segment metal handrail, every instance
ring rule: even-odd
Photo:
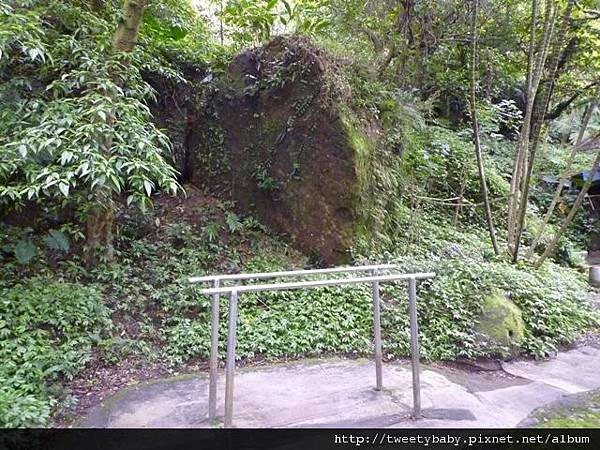
[[[257,279],[274,278],[296,276],[334,273],[355,272],[376,270],[393,269],[397,268],[398,264],[380,264],[376,265],[352,266],[319,269],[307,269],[288,271],[273,272],[253,273],[229,274],[195,277],[189,277],[189,283],[208,282],[217,280],[221,281],[226,280],[240,280]]]
[[[224,427],[231,427],[233,414],[233,395],[238,307],[238,293],[250,292],[312,288],[336,285],[348,285],[364,283],[372,283],[373,303],[376,374],[376,390],[382,390],[382,356],[379,287],[379,282],[385,282],[403,280],[409,280],[408,292],[410,313],[411,349],[411,358],[413,389],[413,415],[416,419],[421,417],[419,366],[418,328],[416,302],[416,280],[435,277],[435,273],[430,272],[426,273],[377,275],[377,269],[371,269],[372,277],[361,277],[307,281],[291,283],[280,283],[257,285],[247,285],[224,287],[219,287],[219,279],[212,278],[214,287],[201,290],[203,294],[212,295],[213,301],[213,332],[211,342],[211,368],[209,392],[209,418],[214,419],[216,415],[216,348],[218,336],[218,306],[220,293],[229,293],[229,302],[225,399],[225,408]],[[213,382],[214,384],[214,394],[211,398]],[[215,369],[213,374],[213,356]]]
[[[211,282],[214,289],[219,287],[222,281],[242,280],[276,278],[292,277],[308,275],[314,275],[340,273],[363,272],[369,272],[373,273],[379,270],[391,270],[397,268],[398,264],[379,264],[375,265],[351,266],[320,269],[306,269],[286,271],[255,273],[225,274],[195,277],[188,278],[190,283],[196,283]],[[211,307],[211,346],[209,364],[209,406],[208,416],[211,421],[216,418],[216,398],[218,371],[218,350],[220,295],[219,293],[212,294]]]
[[[368,282],[379,282],[403,280],[404,279],[425,279],[434,277],[435,273],[430,272],[426,273],[404,274],[398,274],[364,277],[330,279],[306,281],[294,283],[282,283],[234,286],[204,289],[200,291],[202,294],[209,295],[228,293],[235,291],[238,293],[264,291],[293,290],[304,288],[322,287],[333,285],[337,285],[358,284]]]

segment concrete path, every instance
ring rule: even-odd
[[[423,366],[421,376],[424,419],[415,421],[410,418],[412,401],[410,364],[390,363],[384,365],[384,391],[374,391],[374,363],[368,360],[319,359],[259,368],[247,368],[236,371],[234,409],[234,425],[240,427],[514,427],[536,408],[569,394],[600,388],[600,348],[586,346],[559,354],[557,358],[542,362],[520,361],[503,364],[504,371],[470,371],[442,366]],[[86,427],[206,427],[208,384],[206,374],[156,381],[122,391],[91,411],[77,426]],[[223,415],[224,376],[219,381],[218,415]]]

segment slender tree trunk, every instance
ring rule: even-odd
[[[481,147],[477,108],[476,101],[476,78],[477,56],[477,28],[478,0],[473,0],[471,27],[471,46],[472,50],[471,67],[471,87],[470,104],[474,143],[480,180],[480,189],[484,207],[484,211],[488,229],[495,254],[499,254],[498,246],[489,202],[487,185]]]
[[[102,205],[97,201],[95,203],[87,214],[86,229],[86,250],[87,264],[91,266],[95,265],[100,254],[107,262],[114,259],[113,231],[114,219],[114,215],[113,208]]]
[[[411,27],[412,11],[415,1],[413,0],[397,0],[395,3],[402,12],[399,11],[396,24],[398,28],[398,32],[406,42],[401,45],[395,42],[393,42],[386,56],[380,65],[378,71],[378,76],[381,80],[385,75],[385,71],[395,58],[401,54],[406,52],[413,44],[413,40]]]
[[[531,257],[545,229],[551,218],[555,208],[561,196],[564,184],[569,180],[569,172],[574,159],[578,151],[578,148],[582,141],[588,126],[589,122],[598,102],[598,96],[600,96],[600,83],[599,85],[598,92],[586,109],[582,118],[582,121],[576,141],[572,148],[564,170],[560,178],[559,183],[556,189],[551,203],[546,213],[542,224],[533,241],[531,246],[528,251],[527,257]]]
[[[549,256],[553,253],[558,242],[570,225],[579,209],[592,183],[593,177],[597,170],[600,163],[600,152],[598,152],[592,166],[591,170],[587,179],[568,215],[563,222],[559,230],[552,239],[541,256],[534,265],[535,268],[539,268],[547,258]]]
[[[223,0],[220,0],[219,7],[219,13],[220,11],[219,18],[219,29],[220,43],[222,47],[224,44],[224,33],[223,12]]]
[[[529,191],[533,166],[535,159],[537,149],[539,145],[541,132],[543,127],[545,114],[548,109],[550,101],[550,97],[553,91],[556,75],[562,52],[561,51],[570,22],[572,11],[576,0],[569,0],[561,21],[560,28],[555,39],[553,58],[549,72],[548,81],[548,86],[544,91],[544,95],[541,103],[539,116],[537,117],[536,124],[534,128],[534,136],[531,149],[519,205],[519,212],[516,227],[515,249],[513,256],[513,262],[517,261],[527,208]]]
[[[421,206],[421,202],[419,198],[413,192],[410,193],[411,205],[411,211],[409,221],[409,225],[407,233],[408,239],[407,237],[408,242],[405,250],[405,254],[409,255],[413,245],[418,239],[418,228],[417,223],[419,219],[420,212]]]
[[[531,102],[533,90],[533,75],[535,69],[534,58],[534,52],[536,44],[536,38],[535,34],[537,26],[537,0],[532,0],[532,15],[530,27],[530,36],[528,56],[527,81],[527,89],[525,113],[516,150],[516,155],[514,160],[510,185],[510,192],[508,208],[507,232],[509,252],[512,252],[513,240],[514,217],[517,206],[517,192],[523,156],[523,147],[528,143],[531,115]]]
[[[463,173],[461,177],[458,202],[454,211],[453,224],[456,227],[458,227],[461,211],[462,213],[464,198],[464,193],[466,186],[466,175]]]
[[[87,264],[91,266],[95,265],[100,254],[103,258],[109,261],[114,258],[113,234],[114,220],[114,203],[110,192],[98,191],[93,193],[94,198],[86,219],[86,256]],[[121,19],[114,34],[112,46],[113,52],[131,52],[135,47],[146,4],[146,0],[124,0]],[[103,143],[105,154],[110,155],[112,151],[112,141],[110,136],[106,136]],[[114,125],[116,118],[110,113],[104,121],[110,126]],[[105,95],[114,95],[109,92]]]
[[[524,180],[527,168],[530,134],[532,127],[533,112],[535,107],[535,101],[541,78],[546,61],[551,36],[553,31],[555,15],[555,10],[551,1],[547,0],[545,9],[542,36],[538,46],[535,35],[537,26],[537,0],[532,0],[532,20],[531,24],[528,63],[526,109],[519,136],[510,187],[507,233],[509,253],[514,254],[517,232],[517,218],[520,207],[520,194],[524,187]],[[536,57],[535,53],[535,47],[540,47]]]

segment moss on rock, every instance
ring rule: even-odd
[[[561,398],[551,403],[536,409],[525,419],[519,425],[519,427],[534,428],[596,428],[600,427],[600,388],[596,390],[568,395]]]
[[[262,47],[249,50],[235,57],[222,79],[210,104],[223,130],[226,158],[232,165],[226,174],[205,164],[215,159],[206,154],[213,151],[203,142],[198,143],[191,182],[205,187],[229,183],[231,196],[242,214],[253,213],[272,229],[287,236],[296,247],[325,264],[336,264],[349,260],[351,249],[363,232],[376,233],[373,227],[364,226],[364,207],[372,196],[374,154],[380,137],[377,120],[349,106],[350,90],[338,86],[343,64],[305,38],[279,37]],[[220,180],[215,179],[216,173],[222,173]],[[198,127],[210,127],[207,122]]]
[[[480,315],[475,329],[478,335],[480,344],[486,346],[493,348],[502,356],[507,356],[518,352],[525,337],[525,325],[520,308],[505,296],[500,290],[495,290],[484,298]]]

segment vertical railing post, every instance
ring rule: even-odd
[[[416,282],[415,278],[410,278],[408,288],[409,298],[410,320],[411,354],[413,402],[413,416],[416,420],[421,418],[420,378],[419,357],[418,326],[416,299]]]
[[[380,306],[380,289],[378,280],[372,283],[373,318],[374,328],[374,353],[376,373],[376,390],[379,391],[382,389],[382,352],[381,329]],[[378,274],[377,269],[370,272],[374,277]]]
[[[236,346],[237,317],[238,315],[238,294],[236,290],[230,292],[229,311],[227,352],[226,371],[225,404],[225,410],[224,425],[226,429],[232,427],[233,405],[234,381]]]
[[[218,348],[219,332],[220,300],[220,294],[213,294],[211,297],[211,343],[209,367],[209,394],[208,417],[210,422],[214,421],[216,417],[217,387],[218,375]],[[220,285],[220,281],[218,278],[213,281],[212,286],[217,289]]]

